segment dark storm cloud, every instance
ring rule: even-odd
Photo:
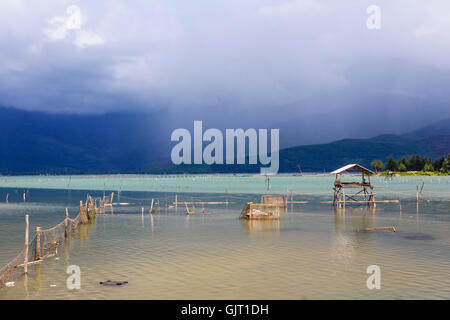
[[[282,123],[296,116],[312,116],[345,110],[346,114],[369,105],[371,114],[411,102],[429,105],[429,109],[448,114],[450,59],[450,24],[447,18],[450,6],[446,0],[416,1],[376,1],[381,9],[381,30],[368,30],[366,8],[374,2],[357,0],[339,1],[310,0],[188,1],[50,1],[15,1],[0,3],[0,104],[32,110],[45,110],[56,112],[94,113],[125,109],[166,109],[174,113],[203,115],[218,122],[229,117],[224,110],[235,110],[242,113],[263,110],[265,115],[255,116],[265,122]],[[71,5],[76,6],[82,10],[78,13]],[[422,118],[422,113],[410,117]],[[216,117],[222,110],[225,116]]]

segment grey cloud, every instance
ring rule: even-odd
[[[224,108],[244,114],[260,111],[266,116],[259,115],[262,121],[280,123],[290,119],[292,115],[325,114],[335,110],[337,101],[356,102],[354,106],[340,107],[350,113],[353,108],[360,108],[365,95],[406,97],[430,102],[431,108],[442,111],[449,96],[448,89],[450,69],[450,25],[447,18],[450,2],[443,0],[419,1],[377,1],[382,11],[382,28],[378,32],[366,29],[366,8],[373,2],[356,0],[342,1],[309,0],[189,1],[73,1],[81,10],[83,23],[80,30],[68,30],[64,37],[50,36],[48,31],[62,24],[49,22],[56,17],[67,17],[66,9],[73,3],[47,0],[25,1],[16,0],[0,3],[0,105],[57,112],[97,113],[117,110],[166,108],[174,113],[201,115],[204,109],[206,119]],[[374,102],[371,108],[385,112],[385,107]]]

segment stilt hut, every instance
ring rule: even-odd
[[[373,189],[373,186],[370,182],[370,177],[374,172],[358,164],[349,164],[330,173],[336,176],[335,177],[333,192],[334,190],[333,206],[338,205],[346,204],[346,202],[360,204],[375,204]],[[344,173],[361,173],[361,181],[343,181]],[[349,176],[354,177],[354,174]]]

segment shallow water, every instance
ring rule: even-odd
[[[295,192],[294,198],[308,203],[291,205],[278,221],[244,221],[237,219],[246,201],[258,201],[260,193],[266,192],[265,178],[257,176],[197,176],[191,177],[119,176],[79,176],[74,177],[1,177],[0,200],[10,193],[8,204],[0,203],[0,265],[4,265],[23,248],[24,216],[28,212],[32,226],[50,227],[64,219],[64,208],[68,206],[71,217],[77,216],[77,204],[89,193],[95,196],[121,189],[121,201],[137,203],[132,206],[114,207],[114,215],[97,216],[94,224],[81,226],[80,234],[60,247],[58,259],[49,258],[40,265],[30,267],[28,276],[16,278],[14,287],[0,287],[0,299],[345,299],[450,299],[450,189],[448,177],[403,177],[392,180],[374,179],[374,184],[379,186],[376,199],[400,199],[400,203],[379,203],[376,208],[350,207],[334,210],[330,204],[320,203],[331,198],[331,178],[315,176],[303,177],[272,177],[270,183],[271,193]],[[186,216],[184,207],[164,209],[158,214],[148,214],[151,198],[158,198],[163,206],[165,196],[170,204],[177,193],[179,201],[201,200],[222,201],[227,197],[232,204],[205,206],[206,213]],[[81,270],[81,290],[68,290],[66,286],[66,267],[77,264]],[[367,268],[370,264],[381,267],[381,290],[370,290],[366,288]],[[395,226],[398,232],[359,232],[367,227]],[[425,181],[421,204],[416,205],[416,186]],[[105,280],[128,281],[124,286],[103,286],[98,283]],[[28,189],[27,201],[23,203],[23,191]],[[141,207],[145,207],[145,215],[141,216]]]

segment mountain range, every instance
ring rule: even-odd
[[[259,165],[185,165],[176,166],[170,163],[170,150],[174,144],[169,141],[170,132],[164,122],[164,114],[161,110],[150,113],[114,113],[98,115],[81,115],[53,114],[25,111],[12,108],[0,108],[0,125],[1,129],[0,142],[0,173],[4,175],[9,174],[68,174],[95,173],[218,173],[259,172]],[[381,135],[367,139],[342,139],[328,143],[290,147],[280,150],[280,172],[318,172],[329,171],[349,163],[359,163],[365,166],[370,166],[370,162],[375,159],[383,160],[390,155],[397,159],[401,157],[416,154],[433,159],[450,154],[450,118],[449,118],[404,134],[396,135]]]

